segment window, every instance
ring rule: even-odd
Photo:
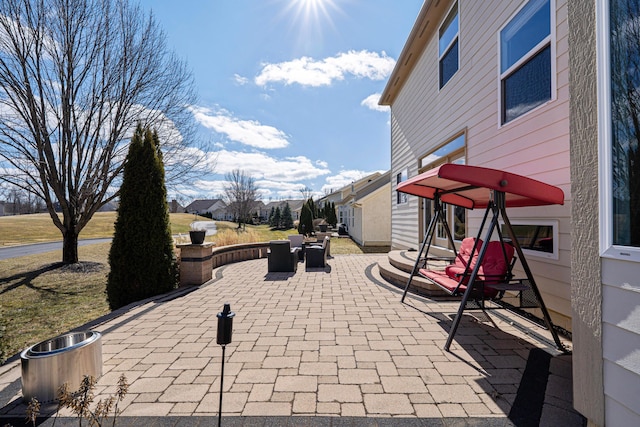
[[[442,24],[439,31],[439,87],[441,88],[446,84],[459,68],[459,29],[458,6],[457,1],[450,11],[445,20]]]
[[[518,12],[500,31],[500,64],[501,104],[501,124],[507,123],[548,101],[552,98],[552,60],[553,56],[551,39],[552,33],[552,0],[530,0]]]
[[[407,180],[408,176],[408,169],[406,169],[399,173],[397,175],[396,180],[396,184],[398,185],[402,182]],[[406,193],[396,192],[397,198],[396,202],[398,203],[396,204],[402,204],[407,203],[408,198]]]
[[[466,143],[466,135],[462,133],[451,140],[444,145],[424,157],[420,159],[421,172],[449,162],[457,163],[464,162],[464,150]]]
[[[439,166],[445,163],[465,164],[466,133],[463,131],[435,150],[420,159],[420,168],[419,172],[421,173]],[[444,212],[448,224],[452,231],[452,236],[455,241],[460,241],[466,237],[466,209],[455,206],[449,206],[443,204]],[[441,246],[448,246],[448,240],[445,229],[441,224],[437,224],[435,235],[437,244]],[[429,200],[429,203],[425,202],[423,206],[424,211],[422,229],[425,230],[433,214],[433,207]]]
[[[608,0],[609,17],[599,16],[599,35],[603,36],[602,48],[599,52],[599,98],[604,103],[599,107],[600,115],[601,162],[600,167],[602,203],[601,226],[602,233],[601,248],[604,256],[640,261],[640,168],[640,137],[637,123],[640,118],[639,90],[640,86],[640,45],[638,38],[640,27],[640,2],[625,0]]]
[[[511,224],[517,239],[521,247],[526,254],[552,259],[558,259],[558,225],[557,221],[533,220],[512,220]],[[506,227],[502,223],[501,230],[505,238],[509,237]]]

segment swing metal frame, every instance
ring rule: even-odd
[[[476,251],[479,240],[484,232],[484,239],[478,253],[478,257],[474,267],[468,269],[453,290],[445,287],[432,278],[426,278],[442,288],[451,295],[462,297],[457,313],[452,325],[444,348],[448,351],[455,336],[467,304],[471,298],[479,298],[480,308],[484,310],[484,295],[485,287],[499,291],[500,295],[507,291],[521,291],[531,288],[539,304],[545,326],[549,330],[558,349],[563,352],[567,351],[560,340],[525,256],[507,214],[507,207],[543,206],[564,203],[564,193],[559,188],[530,178],[504,171],[474,166],[453,164],[445,164],[404,182],[398,186],[397,191],[433,200],[434,212],[429,223],[415,263],[404,290],[401,301],[404,302],[413,278],[419,273],[421,263],[427,261],[437,224],[442,224],[455,256],[458,256],[444,209],[444,203],[471,209],[478,208],[486,208],[477,236],[472,253]],[[480,269],[490,241],[495,231],[498,236],[505,256],[504,244],[511,244],[527,278],[517,281],[512,281],[511,265],[504,281],[490,284],[481,279]],[[509,240],[508,242],[499,226],[500,220],[504,224]]]

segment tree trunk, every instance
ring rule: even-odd
[[[63,235],[63,258],[62,262],[66,264],[78,263],[78,234],[71,230],[67,230]]]

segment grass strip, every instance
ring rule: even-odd
[[[68,331],[109,312],[106,296],[106,280],[109,269],[107,262],[109,243],[80,247],[79,252],[82,262],[78,264],[64,265],[60,263],[60,253],[57,251],[0,261],[0,315],[5,326],[2,338],[6,356],[9,357],[29,346]]]

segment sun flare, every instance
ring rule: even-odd
[[[284,10],[284,15],[288,15],[292,26],[299,27],[301,33],[307,33],[307,37],[312,34],[316,36],[321,36],[323,28],[327,26],[335,29],[332,15],[336,13],[343,13],[337,4],[337,0],[288,0],[287,5]]]

